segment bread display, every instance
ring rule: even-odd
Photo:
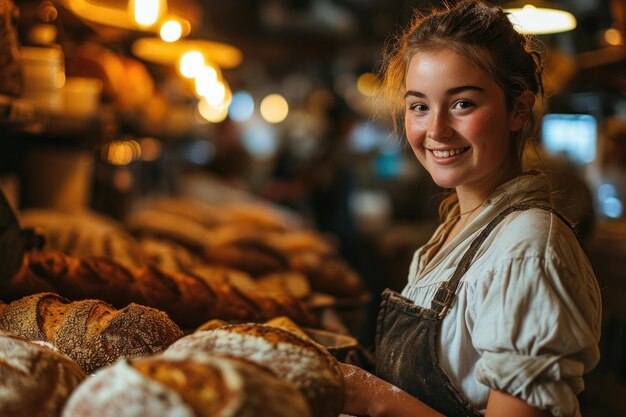
[[[61,352],[77,362],[86,373],[90,373],[103,366],[111,364],[121,357],[131,357],[151,354],[162,351],[183,335],[180,329],[163,312],[133,303],[118,311],[105,302],[91,299],[72,302],[56,294],[50,293],[40,293],[22,298],[0,308],[0,330],[12,333],[33,341],[42,341],[49,342]]]
[[[30,209],[22,211],[19,215],[19,220],[22,227],[27,228],[35,228],[42,232],[45,239],[45,245],[47,249],[59,251],[69,255],[80,257],[95,256],[110,258],[125,265],[136,266],[144,265],[147,261],[139,244],[124,228],[121,224],[107,217],[91,211],[71,212],[49,209]]]
[[[27,252],[22,269],[14,276],[5,291],[14,298],[44,291],[54,292],[73,300],[89,298],[98,298],[119,308],[134,303],[152,307],[165,312],[182,328],[193,328],[206,321],[215,318],[232,321],[248,321],[261,322],[277,316],[285,315],[302,325],[315,326],[317,320],[302,303],[290,297],[273,294],[247,292],[232,285],[218,284],[195,275],[161,270],[155,267],[130,268],[105,258],[79,258],[52,251]]]
[[[193,333],[177,341],[166,350],[163,355],[204,353],[225,354],[248,359],[268,368],[280,377],[292,383],[300,389],[316,417],[337,417],[343,405],[344,395],[343,376],[334,357],[320,345],[291,331],[269,325],[249,323],[250,324],[229,325]]]
[[[87,377],[77,364],[67,357],[49,348],[8,333],[0,332],[0,416],[13,417],[58,417],[67,400],[74,389]]]
[[[305,400],[295,387],[254,363],[234,358],[204,355],[166,356],[159,355],[135,360],[122,360],[110,367],[103,369],[80,386],[71,397],[61,417],[277,417],[313,417]]]

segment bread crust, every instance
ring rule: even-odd
[[[305,397],[315,417],[337,417],[343,406],[345,388],[342,373],[335,358],[322,346],[289,330],[263,324],[247,323],[248,324],[229,325],[210,330],[196,332],[177,341],[166,350],[163,355],[204,353],[219,354],[226,354],[251,360],[269,369],[282,378],[294,384]]]
[[[72,396],[61,417],[281,417],[313,417],[305,400],[297,389],[260,366],[237,358],[204,354],[179,356],[173,355],[166,357],[161,355],[131,360],[123,360],[101,371],[83,384]]]
[[[0,331],[0,415],[15,417],[58,417],[72,391],[87,377],[77,364],[67,357],[46,347],[32,343],[21,337]]]
[[[77,362],[86,373],[91,373],[103,366],[111,364],[121,357],[130,357],[147,355],[163,351],[172,343],[182,337],[183,333],[173,321],[164,313],[155,309],[135,304],[131,304],[119,310],[102,301],[90,299],[73,302],[54,293],[40,293],[25,297],[8,304],[0,316],[0,330],[9,332],[34,341],[39,340],[49,342],[70,358]]]
[[[216,283],[197,275],[162,270],[153,266],[138,268],[126,267],[110,259],[93,257],[79,258],[52,251],[45,250],[26,253],[23,267],[12,279],[7,290],[14,298],[44,291],[57,293],[74,300],[90,298],[100,299],[118,308],[134,303],[149,306],[165,312],[182,328],[194,328],[211,319],[217,318],[230,321],[265,321],[280,315],[286,315],[299,324],[310,327],[317,325],[317,320],[304,304],[290,297],[273,294],[259,294],[245,291],[226,283]]]

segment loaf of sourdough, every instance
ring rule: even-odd
[[[121,360],[114,365],[103,369],[80,386],[71,397],[61,417],[276,417],[312,417],[311,413],[302,395],[294,386],[279,378],[269,371],[251,362],[236,358],[205,355],[165,356],[160,355],[132,360]]]
[[[163,353],[163,356],[200,353],[225,354],[248,359],[268,368],[280,377],[294,384],[305,397],[315,417],[336,417],[342,409],[345,394],[343,376],[336,359],[322,346],[292,331],[264,324],[248,323],[249,324],[229,325],[193,333],[184,337],[173,344]]]
[[[0,330],[12,333],[33,341],[42,341],[49,342],[61,352],[77,362],[86,373],[90,373],[103,366],[111,364],[121,357],[131,357],[151,354],[162,351],[184,335],[175,323],[170,320],[166,314],[155,309],[135,304],[131,304],[118,311],[105,302],[91,299],[72,302],[56,294],[50,293],[39,293],[22,298],[0,308]]]
[[[318,321],[301,302],[285,295],[251,293],[225,283],[218,284],[195,275],[162,270],[152,266],[137,268],[126,267],[110,259],[94,257],[79,258],[52,251],[34,251],[26,254],[23,267],[12,279],[5,291],[14,298],[43,291],[54,292],[71,299],[97,298],[120,308],[132,302],[165,311],[180,327],[193,328],[213,318],[234,321],[247,321],[262,322],[277,316],[287,316],[299,324],[313,327]]]
[[[0,416],[15,417],[58,417],[72,391],[87,377],[77,364],[69,358],[45,346],[30,342],[24,338],[0,331]]]

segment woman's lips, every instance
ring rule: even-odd
[[[459,148],[444,150],[429,150],[435,161],[439,163],[451,163],[461,158],[464,153],[470,149],[470,147],[465,147],[463,148]]]

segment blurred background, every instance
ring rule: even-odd
[[[71,212],[92,210],[122,222],[139,205],[158,197],[184,195],[208,201],[239,200],[262,201],[285,212],[324,235],[362,277],[371,296],[362,325],[355,332],[365,346],[371,344],[378,294],[385,288],[402,289],[413,251],[430,237],[437,224],[437,206],[443,194],[424,173],[402,138],[392,131],[387,109],[375,99],[379,81],[377,74],[385,43],[407,23],[415,10],[428,10],[440,2],[423,0],[88,0],[20,1],[0,0],[0,185],[17,211],[33,208],[50,208]],[[530,165],[544,168],[564,191],[554,197],[561,210],[575,223],[604,292],[603,360],[589,378],[589,386],[583,397],[584,415],[626,415],[623,397],[626,392],[626,230],[624,207],[626,195],[626,2],[622,0],[554,0],[550,2],[494,2],[531,13],[543,7],[566,12],[564,28],[546,28],[534,13],[529,24],[519,21],[520,29],[536,32],[546,48],[545,84],[549,102]]]

